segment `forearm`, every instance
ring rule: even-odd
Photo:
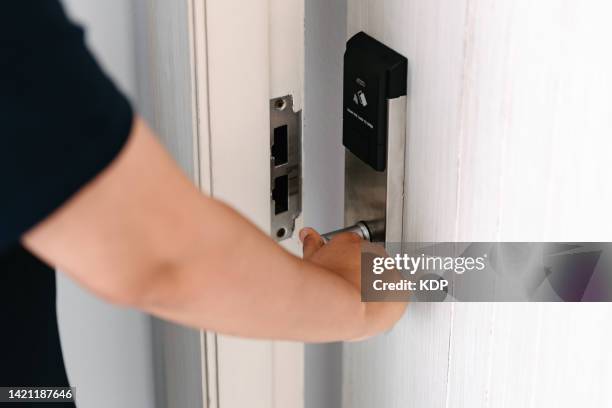
[[[214,214],[224,221],[222,227],[226,234],[211,245],[204,236],[185,249],[183,260],[170,269],[157,274],[156,290],[138,306],[160,316],[192,326],[207,328],[224,333],[252,337],[302,340],[307,341],[327,341],[353,338],[365,335],[365,307],[361,302],[359,289],[335,274],[313,264],[305,262],[289,254],[231,210],[227,208],[218,208],[211,212],[209,207],[205,213]],[[210,228],[210,224],[203,221],[200,229]]]
[[[137,122],[124,150],[111,166],[50,217],[24,236],[24,243],[42,258],[54,265],[97,294],[113,302],[135,306],[160,316],[189,325],[243,336],[311,340],[335,340],[362,335],[364,311],[357,288],[335,274],[290,255],[259,230],[230,208],[201,194],[181,172],[142,122]]]

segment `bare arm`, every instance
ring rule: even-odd
[[[92,291],[112,302],[136,307],[161,317],[187,325],[240,336],[317,341],[352,339],[372,335],[388,328],[402,315],[405,304],[361,304],[357,277],[359,272],[359,241],[350,235],[322,248],[316,233],[309,234],[305,243],[306,259],[322,251],[340,254],[329,264],[300,260],[285,251],[231,208],[202,194],[194,187],[160,145],[144,122],[137,119],[126,147],[112,164],[57,211],[23,237],[24,244],[41,258],[54,265]]]

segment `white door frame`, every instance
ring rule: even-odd
[[[304,0],[188,0],[190,8],[190,31],[192,54],[193,103],[195,115],[194,131],[196,143],[198,178],[202,190],[230,204],[266,232],[270,230],[270,187],[269,102],[270,98],[293,95],[295,111],[301,110],[303,105],[304,27]],[[201,338],[204,406],[211,408],[265,407],[302,408],[304,403],[303,347],[301,343],[246,340],[202,331]],[[295,236],[282,244],[297,254],[300,246]],[[296,221],[296,232],[301,225],[301,218]]]

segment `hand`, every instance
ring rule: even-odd
[[[311,228],[305,228],[300,231],[299,237],[303,245],[303,257],[305,261],[313,263],[325,269],[330,272],[338,275],[353,285],[361,293],[361,248],[364,241],[356,234],[349,232],[336,235],[326,244],[317,231]],[[363,302],[365,309],[365,335],[353,340],[361,340],[391,329],[404,313],[408,302]],[[386,256],[385,250],[380,247],[381,255]]]
[[[353,233],[346,233],[338,234],[326,244],[317,231],[311,228],[305,228],[300,231],[300,239],[303,244],[303,259],[312,263],[319,265],[327,270],[340,276],[349,282],[359,290],[361,287],[361,276],[360,272],[361,260],[361,247],[362,239],[357,235]]]
[[[310,262],[293,256],[229,206],[202,194],[184,174],[159,143],[158,138],[141,119],[136,119],[129,140],[119,155],[109,166],[59,209],[25,234],[22,239],[27,248],[49,264],[57,266],[82,285],[107,300],[125,306],[135,307],[161,318],[192,327],[242,337],[313,342],[324,342],[350,339],[375,333],[370,322],[370,307],[360,301],[359,280],[359,246],[354,237],[343,238],[323,248],[318,234],[306,240]]]

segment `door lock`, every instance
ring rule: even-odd
[[[406,58],[363,32],[359,32],[348,41],[344,59],[343,144],[346,148],[345,163],[345,225],[350,225],[349,230],[358,233],[366,230],[370,232],[370,240],[374,242],[401,242],[403,222],[407,99],[407,84],[408,62]],[[375,222],[367,220],[380,220]]]

